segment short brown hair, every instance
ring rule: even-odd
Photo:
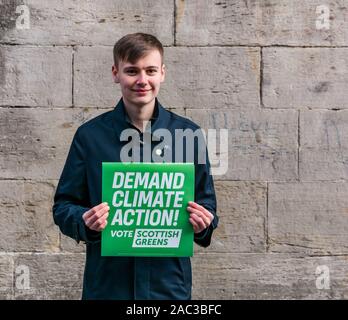
[[[149,34],[141,33],[133,33],[125,36],[118,40],[114,46],[113,53],[115,66],[117,67],[120,61],[127,61],[131,63],[135,63],[139,59],[145,56],[150,50],[156,49],[160,52],[163,62],[163,47],[160,41],[154,36]]]

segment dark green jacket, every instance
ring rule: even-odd
[[[84,223],[82,217],[83,213],[102,202],[101,185],[101,162],[120,162],[120,149],[128,142],[120,141],[120,135],[123,129],[134,128],[128,119],[122,98],[113,111],[104,113],[80,126],[74,136],[66,162],[54,197],[53,216],[62,233],[78,241],[86,242],[86,260],[82,299],[190,299],[192,283],[190,258],[174,258],[166,257],[162,258],[126,257],[101,257],[100,234],[87,228]],[[194,242],[206,248],[210,243],[212,234],[218,223],[218,218],[216,214],[216,200],[212,176],[209,173],[211,164],[197,164],[195,159],[195,201],[203,206],[212,213],[215,217],[210,227],[194,237]],[[155,111],[151,121],[152,127],[152,132],[160,128],[169,129],[174,136],[174,129],[198,129],[199,127],[191,121],[164,109],[156,99]],[[195,149],[195,155],[200,151]]]

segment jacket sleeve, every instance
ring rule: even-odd
[[[89,200],[84,151],[79,129],[78,129],[73,139],[68,155],[67,159],[60,178],[54,198],[53,213],[54,222],[58,225],[62,233],[74,239],[78,242],[82,241],[91,242],[98,240],[100,237],[99,233],[89,229],[86,227],[82,218],[83,213],[90,209],[90,202]]]
[[[199,245],[203,247],[207,247],[210,245],[213,232],[213,230],[217,227],[219,219],[216,213],[217,207],[213,178],[210,172],[210,164],[207,149],[205,145],[197,149],[197,154],[201,152],[205,152],[205,163],[201,164],[195,161],[195,202],[201,205],[214,215],[214,219],[208,228],[199,233],[194,235],[194,241]]]

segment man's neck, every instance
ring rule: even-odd
[[[143,132],[144,128],[144,123],[150,121],[152,117],[154,111],[155,103],[155,98],[151,103],[141,106],[132,104],[124,100],[125,109],[132,124],[142,132]]]

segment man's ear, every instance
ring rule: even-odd
[[[112,67],[112,73],[113,79],[115,83],[119,83],[118,69],[117,68],[114,64]]]
[[[164,82],[165,79],[166,67],[163,63],[161,69],[161,82]]]

